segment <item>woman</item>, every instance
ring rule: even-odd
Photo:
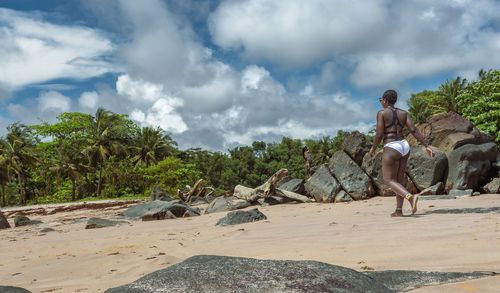
[[[423,137],[412,121],[409,114],[405,111],[394,107],[397,100],[397,92],[393,90],[387,90],[379,100],[384,108],[377,113],[377,122],[376,133],[373,146],[370,151],[371,158],[375,155],[376,148],[383,138],[384,146],[382,162],[382,170],[385,184],[389,186],[396,194],[397,204],[396,211],[390,215],[394,217],[403,217],[402,208],[405,197],[410,202],[412,209],[412,216],[417,210],[418,194],[412,195],[402,184],[405,177],[405,173],[408,159],[410,152],[410,147],[403,135],[403,127],[406,126],[410,132],[425,148],[429,156],[434,157],[434,151],[428,146]]]

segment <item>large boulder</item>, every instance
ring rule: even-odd
[[[441,195],[445,193],[445,188],[443,182],[439,182],[435,184],[434,185],[427,188],[426,188],[420,192],[420,195]]]
[[[1,211],[0,212],[0,229],[12,228],[11,227],[9,223]]]
[[[372,144],[366,137],[366,136],[358,131],[354,131],[346,137],[342,144],[342,148],[354,161],[359,166],[361,166],[364,157],[366,153],[368,153],[370,149]]]
[[[419,190],[423,190],[434,185],[439,182],[444,180],[448,165],[448,161],[445,153],[434,147],[432,147],[435,154],[435,158],[432,158],[428,155],[423,146],[418,146],[413,148],[412,149],[408,160],[407,169],[407,173],[408,175]]]
[[[220,196],[213,200],[205,210],[206,214],[219,212],[230,211],[237,209],[232,205],[231,199],[230,201],[228,198]]]
[[[184,202],[180,200],[166,201],[156,200],[142,204],[139,204],[132,207],[123,212],[123,216],[133,219],[137,219],[141,218],[143,221],[154,220],[159,220],[180,217],[200,216],[200,210],[195,207],[190,207]]]
[[[288,191],[303,195],[305,191],[304,182],[304,180],[302,179],[291,179],[286,182],[280,185],[277,185],[279,189]]]
[[[305,184],[306,195],[307,194],[312,197],[318,202],[322,202],[333,203],[336,195],[341,189],[339,182],[331,175],[329,170],[326,165],[321,165],[316,171],[308,180]]]
[[[335,204],[336,203],[341,202],[349,202],[354,200],[349,196],[349,194],[343,190],[342,190],[338,192],[334,199]]]
[[[495,142],[492,142],[479,145],[468,144],[460,147],[452,151],[448,157],[448,176],[446,182],[446,190],[457,189],[471,189],[478,190],[480,185],[486,183],[486,180],[490,177],[491,163],[495,161],[499,151]]]
[[[383,176],[382,168],[382,164],[383,150],[379,149],[375,154],[373,158],[367,153],[363,159],[362,168],[371,179],[375,187],[377,194],[381,196],[395,196],[396,194],[385,184]],[[410,193],[419,193],[415,185],[411,179],[406,175],[402,183],[405,187]]]
[[[0,284],[0,292],[5,293],[30,293],[32,292],[23,288],[11,286],[1,286]]]
[[[261,260],[248,258],[206,255],[199,255],[187,259],[182,262],[149,274],[129,284],[119,287],[108,289],[105,293],[191,292],[254,292],[258,293],[269,292],[315,292],[362,293],[395,292],[376,280],[364,274],[351,269],[315,261],[269,260]]]
[[[265,215],[256,208],[247,211],[239,210],[229,212],[227,215],[219,220],[216,225],[222,226],[237,225],[235,224],[249,223],[253,222],[268,219]]]
[[[494,178],[487,184],[482,189],[488,193],[496,194],[500,194],[500,179],[499,177],[495,177],[497,178]]]
[[[160,186],[157,185],[153,187],[150,194],[150,200],[153,201],[158,200],[167,201],[171,201],[173,200],[165,190]]]
[[[463,145],[472,143],[479,144],[490,142],[494,140],[491,136],[481,132],[467,119],[454,112],[449,112],[449,113],[438,115],[431,118],[426,122],[419,125],[418,128],[422,134],[427,143],[440,149],[447,154],[448,154],[455,149]],[[407,139],[411,146],[418,146],[418,141],[412,136],[408,136]]]
[[[344,151],[336,151],[333,155],[329,162],[328,166],[330,171],[339,182],[343,189],[355,200],[365,199],[371,196],[375,195],[375,190],[369,177]]]
[[[41,224],[43,222],[36,220],[31,220],[27,217],[22,215],[16,215],[14,218],[14,223],[15,227],[16,227]]]

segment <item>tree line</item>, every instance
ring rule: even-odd
[[[18,122],[8,126],[6,135],[0,138],[0,180],[2,205],[61,202],[105,198],[134,198],[147,196],[153,186],[158,185],[175,197],[177,190],[193,184],[200,178],[204,179],[204,185],[216,187],[216,194],[231,192],[238,183],[255,188],[281,168],[287,168],[291,177],[305,179],[304,161],[302,157],[302,147],[307,146],[312,156],[314,165],[325,163],[338,149],[349,132],[340,130],[334,137],[326,136],[319,139],[294,139],[285,137],[279,142],[268,143],[256,140],[252,145],[233,148],[226,153],[209,151],[198,148],[180,150],[171,136],[159,127],[140,127],[123,115],[99,108],[94,115],[75,112],[66,112],[58,115],[56,123],[43,122],[37,125],[24,125]],[[479,129],[494,136],[500,143],[500,71],[487,71],[481,70],[477,81],[469,82],[460,77],[447,81],[438,87],[438,91],[425,91],[412,95],[408,102],[409,112],[416,124],[424,122],[433,115],[454,111],[473,122]]]

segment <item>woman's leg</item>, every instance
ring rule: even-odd
[[[403,186],[405,179],[406,173],[405,173],[409,156],[409,152],[408,154],[402,157],[399,161],[399,166],[397,176],[397,181]],[[404,198],[399,196],[396,196],[397,206],[397,210],[402,211],[403,204],[404,200]]]
[[[404,186],[400,184],[398,178],[399,174],[399,170],[400,160],[402,159],[402,155],[396,150],[385,146],[382,159],[382,168],[383,176],[385,184],[391,188],[398,196],[404,198],[408,192]]]

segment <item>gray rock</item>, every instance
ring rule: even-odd
[[[147,275],[129,284],[104,291],[108,293],[185,292],[288,292],[292,293],[305,292],[332,292],[345,293],[350,292],[357,293],[395,292],[372,278],[354,270],[342,267],[314,261],[266,260],[261,260],[246,258],[205,255],[200,255],[189,258],[182,262]]]
[[[305,184],[306,195],[307,194],[312,197],[318,202],[322,202],[333,203],[335,196],[341,189],[339,182],[331,175],[329,170],[326,165],[321,165],[316,171],[308,180]]]
[[[353,199],[349,196],[348,192],[347,194],[344,190],[340,190],[335,197],[334,201],[335,203],[340,202],[346,202],[353,201]]]
[[[208,203],[206,199],[203,197],[196,196],[192,196],[189,201],[189,204],[192,205],[197,205],[206,204]]]
[[[488,178],[488,174],[491,168],[491,162],[495,161],[499,151],[495,142],[478,145],[467,144],[456,149],[451,152],[448,158],[448,177],[446,183],[446,189],[478,189],[480,184],[485,182]]]
[[[22,215],[16,215],[14,218],[14,223],[15,227],[25,226],[32,225],[40,224],[43,222],[36,220],[31,220],[27,217]]]
[[[303,179],[292,179],[280,185],[277,185],[279,189],[288,191],[304,195],[305,192],[304,181]]]
[[[366,137],[366,136],[358,131],[354,131],[346,137],[342,144],[342,148],[358,166],[361,166],[364,157],[366,153],[368,153],[370,149],[372,144]]]
[[[498,178],[493,178],[492,181],[491,181],[483,187],[483,191],[484,190],[488,193],[496,194],[500,194],[500,178],[496,177]]]
[[[128,224],[128,222],[124,221],[116,221],[105,219],[98,218],[94,217],[90,217],[92,218],[89,218],[85,227],[85,229],[92,229],[99,228],[110,227],[123,224]]]
[[[445,193],[445,190],[443,182],[439,182],[425,189],[420,192],[420,195],[441,195]]]
[[[11,227],[9,223],[1,211],[0,212],[0,229],[12,228]]]
[[[158,200],[167,201],[171,201],[173,200],[165,190],[161,187],[157,185],[153,187],[150,194],[150,200],[153,201]]]
[[[238,210],[230,212],[225,216],[227,217],[222,218],[218,221],[216,225],[223,226],[233,225],[245,223],[249,223],[253,222],[267,219],[267,217],[256,208],[246,211]]]
[[[448,161],[445,153],[432,146],[435,156],[433,159],[426,153],[424,146],[419,146],[411,149],[411,152],[408,160],[407,169],[407,173],[418,189],[423,190],[432,186],[441,181],[444,181],[444,177],[448,166]]]
[[[29,291],[23,288],[10,286],[0,286],[0,292],[5,293],[31,293],[31,291]]]
[[[42,233],[52,232],[55,231],[53,228],[48,228],[50,227],[46,228],[45,228],[39,231]]]
[[[343,189],[355,200],[365,199],[371,196],[375,195],[375,190],[369,177],[344,151],[337,151],[332,157],[328,165],[330,171],[339,182]]]
[[[225,197],[220,196],[222,197],[218,197],[209,204],[209,205],[205,210],[205,214],[220,212],[226,211],[230,211],[235,209],[230,200]]]
[[[478,196],[482,193],[475,191],[477,192],[473,192],[472,196]]]
[[[237,210],[239,209],[243,209],[248,207],[252,205],[253,204],[245,200],[236,200],[232,202],[233,207]]]
[[[288,202],[290,202],[290,200],[286,198],[274,196],[269,197],[261,198],[257,200],[260,204],[262,206],[267,206],[281,204]]]
[[[199,215],[199,209],[189,207],[186,203],[181,200],[165,201],[156,200],[142,204],[139,204],[132,207],[123,212],[123,216],[133,219],[138,219],[140,218],[144,221],[153,220],[157,220],[166,219],[174,217],[182,217],[186,216],[190,214],[195,215]],[[189,209],[190,212],[186,213]]]
[[[362,272],[365,274],[385,285],[389,288],[398,292],[403,292],[419,288],[424,286],[437,285],[447,283],[461,282],[463,281],[491,276],[492,274],[477,272],[468,273],[458,272],[438,272],[416,271],[404,271],[389,270],[385,271],[370,271]]]
[[[454,197],[461,196],[472,196],[473,191],[472,189],[462,190],[457,189],[453,189],[449,191],[448,195],[451,196],[456,196]]]

